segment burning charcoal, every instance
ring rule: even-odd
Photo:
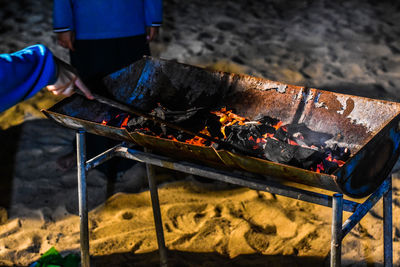
[[[167,119],[166,118],[165,114],[165,110],[163,110],[163,108],[159,106],[152,110],[150,114],[154,116],[163,120]]]
[[[218,137],[219,139],[223,139],[224,137],[221,131],[221,124],[219,120],[219,117],[213,114],[209,113],[208,117],[206,121],[207,128],[212,137]]]
[[[184,132],[180,132],[176,135],[176,139],[181,142],[185,142],[185,141],[193,138],[193,136],[185,133]]]
[[[293,162],[291,163],[295,166],[297,166],[305,169],[309,169],[314,166],[316,165],[316,163],[320,162],[324,159],[325,155],[325,153],[320,152],[320,151],[302,147],[300,146],[294,146],[297,148],[295,153]]]
[[[293,136],[297,133],[300,133],[304,138],[302,141],[308,145],[306,146],[311,146],[313,145],[318,147],[322,147],[326,146],[325,142],[333,137],[333,135],[326,133],[319,132],[313,131],[307,127],[304,123],[300,123],[302,124],[292,124],[286,125],[286,128],[289,134]]]
[[[280,121],[280,120],[273,118],[272,117],[260,114],[258,115],[254,118],[254,120],[262,123],[263,124],[265,124],[271,126],[278,124]]]
[[[239,135],[243,138],[246,138],[247,135],[247,139],[251,136],[256,139],[257,138],[262,137],[262,135],[260,131],[259,130],[258,125],[253,124],[249,124],[241,125],[236,124],[234,125],[233,125],[225,127],[225,133],[226,135],[230,135],[231,132],[237,135]]]
[[[304,138],[302,134],[298,132],[294,134],[293,134],[291,138],[293,140],[299,145],[301,146],[308,147],[308,145],[304,142]]]
[[[128,130],[133,131],[137,129],[144,128],[148,127],[151,122],[143,117],[134,117],[136,118],[132,118],[128,123]]]
[[[281,141],[270,138],[267,138],[267,141],[263,147],[264,147],[264,157],[269,160],[280,163],[288,164],[291,160],[292,161],[296,151],[296,146],[293,146],[288,144]]]
[[[261,123],[263,124],[257,124],[256,127],[261,134],[263,135],[267,133],[271,134],[275,134],[276,133],[276,129],[273,127],[265,123]]]
[[[324,159],[322,160],[324,161],[322,161],[324,169],[323,172],[329,174],[333,173],[339,166],[336,162],[331,161]]]
[[[182,111],[180,111],[170,110],[166,108],[159,105],[159,106],[152,111],[152,115],[154,115],[164,120],[166,120],[173,123],[177,123],[177,124],[185,121],[190,120],[199,112],[204,111],[204,109],[202,108],[194,108]]]
[[[276,129],[276,132],[274,136],[277,139],[283,142],[287,143],[289,138],[290,138],[290,136],[287,131],[283,130],[285,129],[281,127],[280,128],[279,127],[277,131]]]
[[[259,128],[257,124],[248,124],[244,126],[247,126],[249,133],[249,137],[251,136],[256,139],[262,137],[262,133],[259,130]]]
[[[329,149],[331,154],[333,158],[344,161],[347,161],[351,154],[350,149],[344,147],[340,147],[336,144],[335,143],[333,147]]]
[[[206,110],[202,108],[194,108],[183,111],[175,111],[167,109],[164,107],[160,106],[153,110],[151,114],[174,124],[195,132],[199,132],[205,128],[207,121],[213,114],[211,114]],[[167,132],[169,131],[163,128],[163,132]]]
[[[156,136],[155,133],[147,128],[139,128],[141,129],[137,129],[134,131],[144,134],[154,136]]]
[[[233,125],[225,127],[225,133],[227,136],[227,141],[233,144],[236,144],[244,148],[248,149],[252,149],[256,144],[255,140],[258,138],[262,137],[257,128],[256,125]]]
[[[131,119],[130,119],[127,124],[127,130],[131,132],[137,131],[141,130],[141,132],[145,132],[150,133],[150,132],[154,133],[151,135],[156,135],[161,133],[161,129],[159,125],[154,123],[153,121],[146,119],[142,117],[135,117]],[[144,129],[146,129],[147,130],[142,130]]]
[[[121,113],[117,114],[107,122],[107,125],[115,127],[121,127],[122,123],[127,119],[129,115],[126,113]]]
[[[291,145],[287,143],[277,140],[271,138],[267,138],[267,141],[264,147],[264,156],[268,159],[280,163],[289,164],[297,167],[309,169],[311,167],[322,161],[324,157],[324,153],[314,150],[295,145]]]

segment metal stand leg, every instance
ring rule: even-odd
[[[392,251],[393,253],[392,226],[392,186],[391,181],[392,183],[392,177],[387,178],[390,180],[390,185],[388,191],[384,194],[383,199],[383,211],[384,229],[383,233],[384,237],[384,266],[387,267],[391,267],[393,264],[393,258]]]
[[[157,186],[154,177],[155,177],[154,173],[154,169],[151,164],[146,164],[147,173],[150,191],[152,204],[153,214],[154,218],[157,237],[158,245],[160,256],[160,266],[167,267],[167,252],[165,244],[164,235],[162,224],[162,220],[161,215],[158,195]]]
[[[80,226],[80,238],[81,260],[81,267],[89,267],[90,265],[89,243],[88,220],[87,196],[86,177],[86,171],[85,167],[86,161],[86,150],[85,135],[85,131],[80,130],[76,133],[77,147],[77,154],[78,176],[78,188],[79,204]]]
[[[332,220],[332,231],[331,250],[330,267],[337,267],[341,266],[341,251],[342,231],[343,209],[343,194],[334,194],[333,198],[332,209],[333,213]]]

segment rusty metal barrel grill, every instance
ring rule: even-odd
[[[179,159],[191,160],[222,169],[235,169],[247,171],[262,176],[275,177],[283,183],[289,181],[338,192],[357,198],[365,197],[371,193],[380,185],[390,172],[399,156],[400,130],[400,104],[393,102],[373,99],[290,85],[251,76],[212,71],[171,61],[145,57],[145,58],[105,78],[105,85],[116,100],[146,111],[157,102],[170,106],[184,108],[206,103],[209,108],[224,105],[235,110],[241,116],[251,119],[260,114],[279,119],[285,123],[303,123],[312,130],[331,134],[333,138],[327,142],[350,148],[351,155],[344,165],[330,175],[311,171],[262,159],[234,153],[224,150],[216,150],[210,146],[198,146],[143,134],[101,124],[102,119],[114,108],[76,95],[65,99],[43,113],[65,126],[76,129],[84,129],[88,132],[137,144],[158,153]]]

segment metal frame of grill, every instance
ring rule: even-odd
[[[383,198],[384,257],[384,266],[388,267],[393,265],[392,214],[392,177],[388,176],[380,186],[362,203],[343,199],[343,194],[337,193],[329,195],[314,192],[274,182],[272,177],[262,181],[252,178],[255,174],[244,172],[228,172],[205,166],[177,160],[167,157],[152,153],[147,150],[143,152],[135,149],[126,143],[122,143],[88,160],[86,158],[86,147],[85,130],[81,129],[76,132],[77,139],[78,189],[79,202],[81,263],[83,267],[90,266],[88,217],[86,175],[88,171],[116,156],[141,162],[146,164],[150,192],[160,257],[160,266],[168,266],[167,251],[165,244],[157,187],[154,177],[153,165],[204,177],[257,190],[263,191],[332,208],[332,228],[330,258],[330,265],[336,267],[341,265],[341,248],[343,239],[360,221],[381,198]],[[354,213],[343,223],[343,211]]]

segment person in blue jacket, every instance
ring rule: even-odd
[[[92,94],[77,75],[72,67],[54,56],[49,49],[42,45],[34,45],[10,54],[0,54],[0,113],[16,104],[33,96],[44,87],[56,95],[61,94],[68,96],[73,93],[74,86],[78,87],[89,99],[93,99]]]
[[[162,0],[54,0],[53,11],[53,25],[54,31],[57,35],[58,44],[65,48],[69,49],[71,65],[76,68],[80,77],[92,90],[98,94],[111,97],[102,83],[103,77],[127,66],[140,59],[145,55],[150,55],[149,42],[155,39],[162,23]],[[94,155],[115,144],[107,138],[89,134],[88,151]],[[67,170],[76,163],[75,153],[70,153],[58,161],[60,168]],[[109,177],[115,177],[115,159],[102,166]],[[132,164],[130,160],[125,160],[125,168]]]
[[[61,46],[70,50],[71,64],[77,69],[78,73],[85,83],[99,82],[101,78],[130,64],[146,55],[150,55],[149,42],[155,38],[162,21],[162,0],[54,0],[53,19],[54,31],[57,35],[58,42]]]

